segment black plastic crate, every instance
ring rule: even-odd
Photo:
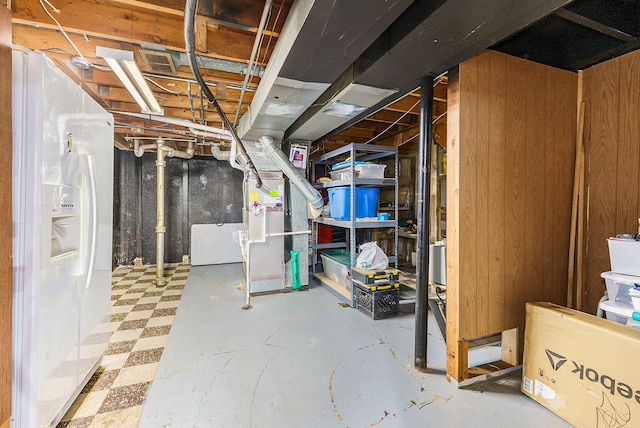
[[[355,290],[355,301],[357,309],[371,318],[376,320],[392,316],[398,314],[399,298],[399,288],[377,291],[370,291],[370,289],[355,283],[354,292]]]

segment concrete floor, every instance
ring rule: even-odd
[[[566,422],[519,392],[518,378],[505,379],[471,390],[461,390],[444,378],[445,344],[432,316],[429,322],[428,363],[435,373],[423,374],[413,369],[414,349],[414,315],[409,313],[376,322],[354,309],[341,307],[337,298],[313,282],[308,291],[251,298],[253,309],[246,311],[241,309],[244,302],[244,290],[241,285],[241,264],[226,265],[192,267],[162,356],[138,423],[138,428],[177,427],[228,427],[239,428],[262,427],[407,427],[430,426],[457,427],[569,427]]]

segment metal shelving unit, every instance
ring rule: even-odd
[[[316,271],[318,263],[318,250],[341,248],[347,248],[350,253],[350,265],[354,267],[356,262],[357,236],[358,229],[369,230],[384,228],[390,228],[394,230],[393,254],[388,254],[389,264],[397,268],[398,256],[398,228],[397,224],[398,214],[398,153],[396,147],[359,144],[352,143],[311,160],[311,176],[316,177],[317,168],[329,168],[336,163],[350,158],[352,171],[354,171],[355,161],[372,161],[392,156],[394,160],[393,178],[387,177],[381,179],[367,178],[356,178],[352,173],[352,178],[347,180],[336,180],[317,182],[314,187],[321,189],[343,186],[350,186],[350,220],[337,220],[330,217],[320,217],[313,220],[313,246],[312,267],[314,276],[326,287],[342,300],[354,307],[355,303],[354,285],[352,282],[350,292],[341,285],[332,280],[322,273]],[[394,220],[355,219],[356,187],[394,187]],[[344,229],[348,231],[345,242],[335,242],[320,245],[317,241],[318,228],[321,224]]]

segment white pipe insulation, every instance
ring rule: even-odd
[[[258,138],[263,148],[263,152],[269,155],[276,164],[296,187],[302,192],[303,196],[308,200],[309,212],[312,218],[318,217],[324,204],[324,201],[321,195],[311,184],[295,167],[275,143],[274,139],[269,136],[262,136]]]
[[[225,161],[229,161],[231,156],[231,151],[225,151],[221,150],[219,145],[212,145],[211,148],[211,152],[213,157],[218,160]]]

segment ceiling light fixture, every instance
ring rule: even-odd
[[[265,115],[286,117],[291,118],[296,117],[302,110],[305,107],[302,105],[287,103],[272,102],[268,102],[264,111]]]
[[[163,115],[164,112],[145,80],[141,72],[135,63],[133,52],[97,46],[96,49],[96,56],[104,58],[109,66],[121,81],[139,105],[144,113],[159,115]]]
[[[327,106],[329,107],[321,112],[322,113],[333,116],[344,118],[348,118],[353,116],[365,110],[365,107],[349,104],[338,102],[333,102]]]

